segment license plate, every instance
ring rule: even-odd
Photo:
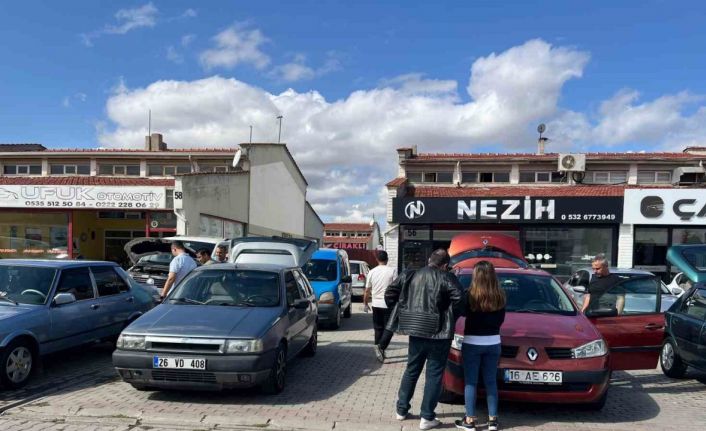
[[[558,371],[544,371],[522,370],[514,370],[506,369],[504,372],[504,381],[507,383],[543,384],[562,384],[563,378],[563,373]]]
[[[153,356],[153,368],[185,369],[206,370],[206,359],[202,358],[189,358],[169,357]]]

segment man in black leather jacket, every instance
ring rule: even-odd
[[[388,307],[398,307],[392,318],[396,320],[396,333],[409,336],[408,363],[401,382],[396,409],[398,421],[406,419],[411,407],[410,402],[417,382],[423,368],[426,363],[426,379],[421,409],[420,430],[431,429],[441,424],[436,418],[435,411],[441,391],[443,374],[454,333],[456,318],[461,315],[463,309],[462,288],[455,275],[447,271],[450,260],[447,250],[439,249],[432,253],[427,266],[415,271],[405,271],[386,289],[385,300]],[[394,325],[387,325],[390,330]]]

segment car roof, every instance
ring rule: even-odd
[[[91,265],[102,265],[117,266],[117,263],[109,261],[74,260],[63,260],[41,259],[0,259],[0,265],[7,266],[15,265],[22,266],[45,267],[56,268],[60,269],[62,268],[77,267]]]
[[[367,262],[360,260],[352,260],[348,261],[351,263],[366,264],[367,266]]]
[[[228,239],[225,238],[215,237],[186,236],[174,236],[172,237],[166,237],[160,238],[164,240],[175,241],[175,240],[182,241],[204,242],[205,243],[217,244]]]
[[[510,274],[525,275],[546,276],[551,277],[553,275],[543,270],[529,268],[495,268],[496,274]],[[471,275],[473,272],[473,268],[462,268],[459,272],[460,275]]]
[[[313,254],[312,258],[314,258],[336,259],[336,258],[338,254],[342,250],[327,248],[320,248]]]
[[[278,273],[283,270],[294,269],[299,269],[297,268],[292,268],[280,265],[259,263],[246,264],[240,263],[216,263],[208,265],[204,265],[197,267],[194,271],[228,270],[249,270]]]

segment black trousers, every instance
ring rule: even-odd
[[[385,327],[392,311],[392,309],[386,308],[372,307],[374,334],[375,344],[380,346],[383,350],[387,348],[393,335],[392,331],[387,331]]]

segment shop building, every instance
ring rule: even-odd
[[[388,229],[383,233],[385,248],[400,269],[420,267],[434,248],[447,247],[456,234],[469,231],[507,234],[518,238],[531,265],[544,269],[564,279],[577,268],[590,265],[592,256],[602,252],[616,266],[648,269],[668,279],[670,270],[664,259],[668,245],[684,242],[706,241],[706,199],[706,186],[702,161],[706,156],[703,148],[688,148],[682,152],[640,153],[536,154],[418,154],[415,148],[398,149],[399,175],[387,184],[388,193],[387,212]],[[646,205],[648,217],[640,209],[645,197],[651,198]]]
[[[325,247],[352,250],[376,250],[382,246],[382,239],[379,226],[375,219],[368,223],[327,223],[324,227],[324,243]]]
[[[131,238],[171,236],[177,234],[177,216],[175,212],[175,177],[182,175],[219,176],[234,177],[242,174],[250,166],[246,156],[237,167],[233,167],[233,159],[238,147],[218,149],[169,149],[160,133],[146,137],[144,149],[48,149],[38,144],[0,145],[0,258],[21,257],[76,257],[111,260],[128,264],[123,247]],[[204,224],[196,217],[195,225],[200,228],[198,234],[257,234],[258,230],[248,231],[248,217],[240,227],[222,222],[218,231],[210,221]],[[211,216],[229,220],[232,211],[228,209]],[[323,222],[314,220],[309,228],[316,235],[316,225],[323,233]],[[312,210],[307,210],[308,219],[319,219]],[[275,209],[283,217],[287,216],[285,209]]]

